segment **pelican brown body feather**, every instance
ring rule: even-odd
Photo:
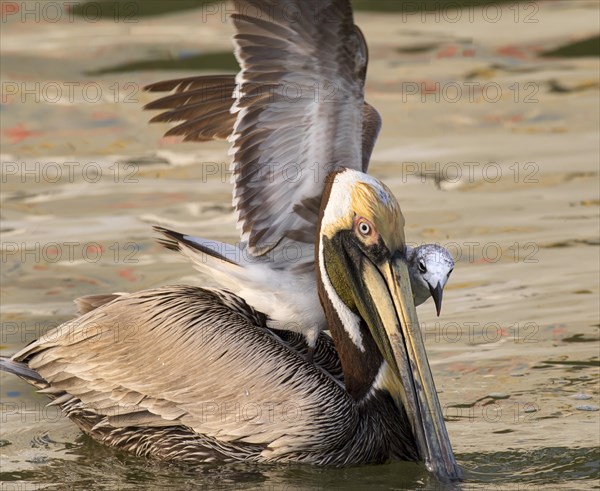
[[[103,443],[142,455],[188,462],[205,462],[215,460],[244,460],[258,462],[308,462],[316,464],[342,465],[393,460],[416,460],[418,456],[406,418],[397,411],[389,394],[377,390],[361,401],[355,401],[321,361],[331,355],[331,341],[323,333],[315,351],[314,364],[305,360],[306,343],[289,343],[265,326],[264,317],[231,293],[188,286],[169,286],[120,296],[59,327],[28,346],[9,361],[3,359],[4,368],[23,377],[49,396],[85,432]],[[40,374],[35,378],[26,370]]]

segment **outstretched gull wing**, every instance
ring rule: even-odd
[[[175,93],[148,103],[144,108],[148,110],[167,110],[150,119],[150,123],[183,121],[184,122],[168,130],[164,136],[184,136],[184,141],[209,141],[215,139],[225,140],[231,135],[236,117],[230,110],[234,101],[233,96],[236,89],[235,80],[235,75],[208,75],[163,81],[146,86],[145,90],[153,92],[175,91]]]
[[[182,122],[166,131],[165,136],[183,136],[183,141],[198,141],[225,140],[231,135],[237,115],[230,111],[236,91],[235,75],[204,75],[163,81],[148,85],[143,89],[152,92],[175,92],[144,105],[145,110],[165,110],[150,120],[151,123]],[[363,105],[362,146],[362,171],[367,172],[371,155],[381,127],[382,120],[377,110],[365,101]]]
[[[250,1],[235,1],[236,11],[231,17],[237,32],[234,36],[235,54],[242,69],[235,78],[240,90],[232,109],[237,116],[231,137],[234,179],[234,203],[242,238],[253,255],[260,256],[269,252],[285,238],[310,244],[314,242],[318,206],[306,206],[319,202],[327,174],[341,167],[360,170],[362,166],[360,137],[362,133],[363,79],[367,60],[364,39],[355,31],[350,3],[343,0],[295,0],[254,3]]]
[[[314,259],[312,251],[319,207],[325,176],[343,166],[365,171],[381,122],[379,115],[363,98],[367,61],[367,48],[361,32],[354,26],[349,2],[340,0],[312,1],[293,1],[256,3],[244,1],[236,2],[232,20],[237,32],[234,38],[236,56],[242,69],[235,80],[226,75],[184,79],[153,84],[148,90],[176,90],[175,94],[152,103],[146,108],[170,110],[156,117],[154,121],[185,121],[166,134],[183,134],[189,141],[222,138],[230,132],[233,160],[234,201],[243,245],[251,256],[264,256],[273,251],[267,263],[272,267],[308,271]],[[285,247],[293,246],[294,261],[286,266]],[[234,95],[233,105],[228,97],[224,94]]]

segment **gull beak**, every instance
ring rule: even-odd
[[[428,283],[429,290],[433,299],[435,304],[438,318],[440,316],[442,304],[443,288],[439,281],[435,288]]]
[[[355,304],[368,326],[381,353],[397,380],[387,388],[396,401],[404,406],[410,422],[419,453],[427,468],[443,481],[460,479],[461,472],[455,461],[428,361],[412,295],[409,273],[403,254],[399,251],[389,260],[377,265],[365,257],[356,264],[357,270],[350,273]],[[439,298],[441,303],[441,288]]]

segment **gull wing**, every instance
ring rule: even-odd
[[[175,93],[148,103],[144,108],[148,110],[167,110],[150,119],[150,123],[182,121],[184,122],[168,130],[164,136],[184,136],[184,141],[209,141],[215,139],[225,140],[231,135],[236,117],[230,110],[234,101],[235,81],[235,75],[210,75],[170,80],[156,83],[146,86],[145,90],[153,92],[175,91]]]
[[[361,75],[366,69],[367,56],[364,39],[355,31],[350,3],[341,0],[283,1],[276,0],[257,5],[250,1],[235,2],[237,12],[231,15],[236,32],[234,39],[235,55],[242,69],[235,78],[240,90],[232,109],[237,116],[231,138],[233,159],[234,203],[242,238],[252,255],[261,256],[269,252],[285,238],[310,244],[314,242],[319,204],[326,176],[341,166],[361,170],[362,162],[360,139],[362,132],[362,114],[364,81]]]
[[[147,110],[165,110],[151,119],[150,123],[182,122],[167,131],[164,136],[182,136],[184,141],[194,141],[201,142],[215,140],[226,140],[232,133],[237,114],[230,112],[237,88],[234,75],[206,75],[175,79],[149,84],[143,89],[152,92],[174,92],[174,93],[151,102],[143,107]],[[372,152],[382,124],[381,117],[376,109],[365,101],[363,105],[362,146],[362,172],[367,172]]]
[[[210,76],[198,85],[199,79],[183,79],[155,84],[149,90],[177,90],[174,95],[150,104],[148,108],[170,110],[156,117],[155,121],[184,120],[183,124],[171,130],[168,134],[184,134],[188,139],[203,140],[213,137],[221,138],[230,132],[229,139],[232,143],[234,200],[243,246],[253,257],[263,257],[274,251],[267,263],[271,268],[288,268],[306,272],[311,269],[318,211],[325,178],[331,172],[342,167],[365,170],[380,126],[380,117],[372,107],[364,104],[364,84],[367,62],[367,48],[360,30],[354,26],[350,2],[339,0],[287,1],[265,2],[237,1],[231,17],[236,31],[234,38],[235,53],[241,68],[232,86],[227,76]],[[286,265],[286,252],[290,245],[293,250],[292,266]],[[236,117],[231,133],[227,109]],[[223,92],[234,95],[233,105],[223,97]]]

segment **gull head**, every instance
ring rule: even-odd
[[[439,316],[441,311],[443,290],[454,268],[454,261],[448,250],[441,246],[436,244],[424,244],[415,248],[407,247],[406,253],[415,305],[419,305],[426,301],[430,296],[433,298],[438,316]]]

